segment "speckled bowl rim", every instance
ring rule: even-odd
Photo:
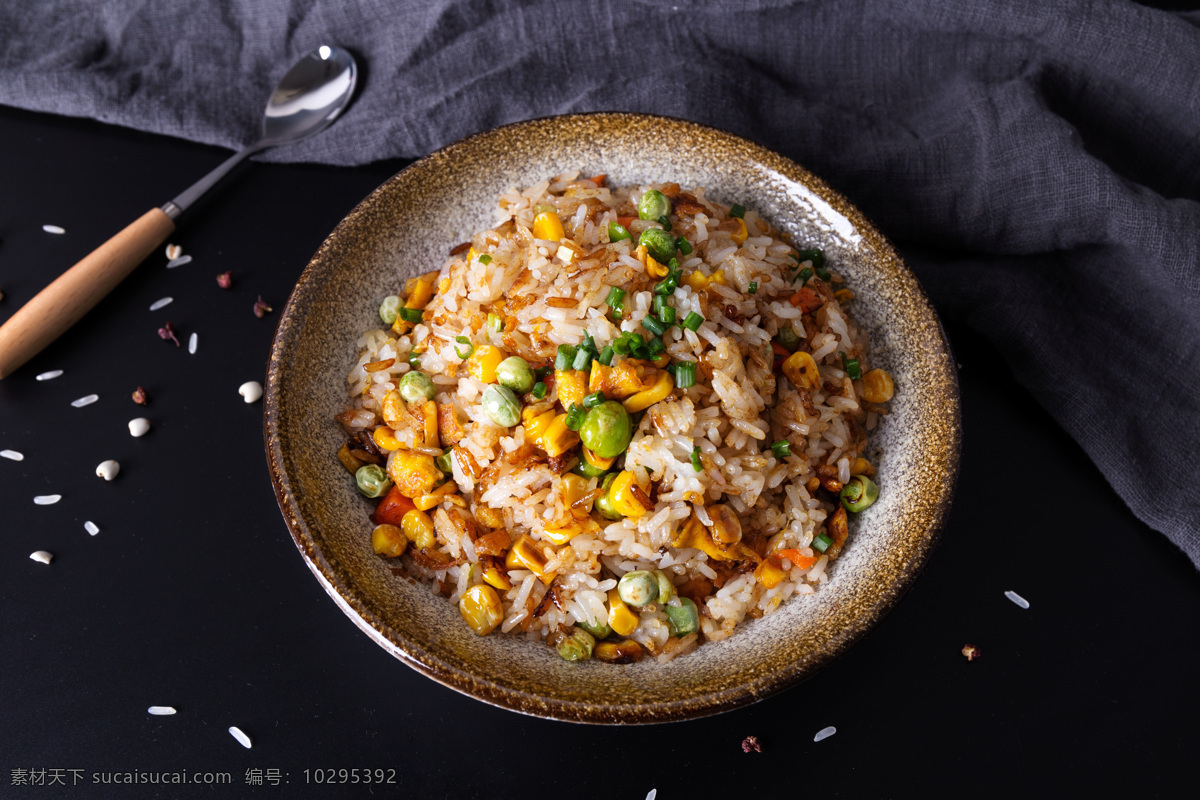
[[[730,711],[772,696],[808,678],[845,653],[890,612],[911,588],[940,540],[953,503],[960,467],[962,436],[960,391],[948,337],[923,288],[892,245],[856,207],[816,176],[786,157],[735,134],[688,120],[625,112],[595,112],[529,119],[472,134],[409,164],[374,190],[335,227],[303,270],[280,316],[270,354],[265,395],[264,440],[270,476],[285,523],[304,561],[333,600],[368,636],[402,662],[444,686],[493,705],[537,717],[593,724],[651,724],[686,720]],[[853,626],[831,634],[824,649],[810,657],[748,683],[676,701],[641,703],[587,703],[546,696],[502,685],[445,662],[422,643],[405,636],[377,616],[340,579],[323,554],[300,511],[286,468],[279,434],[281,365],[297,334],[295,318],[301,315],[307,286],[337,240],[359,217],[366,216],[390,186],[429,162],[449,158],[483,138],[559,122],[568,123],[583,119],[614,123],[657,120],[689,126],[783,165],[783,176],[805,185],[850,221],[879,257],[911,280],[912,299],[924,318],[936,327],[941,350],[926,355],[945,365],[946,399],[952,402],[945,480],[942,493],[932,505],[928,523],[914,547],[913,556],[893,576],[893,580],[876,595],[875,602],[856,615]]]

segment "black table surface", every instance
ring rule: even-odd
[[[404,164],[392,161],[357,169],[251,164],[202,203],[171,237],[194,261],[171,271],[158,251],[75,328],[0,385],[0,448],[24,452],[24,461],[0,460],[0,797],[495,797],[642,798],[655,787],[659,798],[830,796],[866,797],[997,796],[1020,792],[1107,796],[1129,786],[1148,796],[1176,796],[1186,788],[1197,746],[1195,681],[1200,652],[1200,577],[1173,544],[1135,519],[1080,449],[1014,380],[997,351],[964,324],[946,325],[960,365],[965,440],[957,498],[941,543],[909,595],[871,633],[825,671],[788,691],[723,716],[659,726],[593,727],[525,717],[455,693],[414,672],[377,647],[334,605],[299,556],[277,508],[264,460],[261,403],[248,406],[236,392],[244,381],[263,379],[278,310],[259,320],[251,311],[258,295],[279,310],[311,254],[346,212]],[[228,156],[222,150],[87,122],[0,109],[0,320],[6,319],[47,282],[141,213],[165,201]],[[106,483],[94,471],[107,458],[121,462],[121,475]],[[125,424],[139,415],[151,419],[151,433],[135,440]],[[186,345],[178,349],[155,333],[169,319]],[[247,751],[226,732],[235,724],[254,740]],[[742,739],[757,735],[763,752],[743,753]],[[173,705],[176,716],[149,716],[150,705]],[[1005,598],[1014,589],[1032,603],[1025,611]],[[129,395],[140,384],[151,400],[143,409]],[[38,507],[32,497],[54,492],[62,502]],[[48,567],[28,557],[43,548],[55,555]],[[78,409],[70,401],[94,392],[100,401]],[[982,655],[970,664],[959,651],[970,642]],[[214,277],[232,271],[234,288],[223,291]],[[814,734],[828,725],[837,735],[815,744]],[[147,308],[162,296],[175,301],[157,312]],[[57,368],[63,376],[38,382],[35,375]]]

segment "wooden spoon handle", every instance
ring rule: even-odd
[[[143,215],[76,264],[46,287],[14,314],[0,329],[0,378],[6,377],[71,327],[103,298],[159,245],[175,228],[174,221],[160,209],[155,208]]]

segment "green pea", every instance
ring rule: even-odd
[[[657,580],[658,592],[656,602],[663,604],[667,603],[675,593],[674,586],[669,577],[662,570],[656,570],[652,573]]]
[[[595,645],[595,639],[588,631],[581,628],[577,627],[571,629],[571,632],[559,641],[556,647],[558,654],[567,661],[584,661],[591,658]]]
[[[669,215],[671,211],[671,202],[663,193],[657,190],[649,190],[642,195],[637,204],[638,216],[643,220],[657,220],[661,217]]]
[[[496,424],[505,427],[511,427],[517,425],[520,419],[521,405],[510,388],[493,384],[488,386],[483,394],[482,403],[485,412]]]
[[[432,399],[436,392],[433,382],[426,374],[418,371],[409,371],[398,381],[398,389],[405,402],[416,403]]]
[[[621,403],[614,401],[606,401],[588,411],[579,430],[581,441],[590,451],[603,458],[612,458],[624,452],[629,445],[633,431],[632,421],[628,412]]]
[[[502,386],[509,388],[515,393],[522,394],[531,390],[534,383],[534,374],[528,363],[522,358],[518,356],[512,356],[505,359],[497,366],[495,371],[497,382]]]
[[[596,466],[587,461],[586,457],[580,459],[579,463],[575,471],[579,474],[588,478],[599,477],[605,474],[606,470]]]
[[[602,640],[608,637],[611,633],[611,629],[607,623],[602,619],[598,619],[594,624],[589,624],[580,622],[575,625],[591,634],[597,640]]]
[[[791,322],[785,322],[780,328],[776,336],[776,338],[783,347],[791,352],[795,351],[799,344],[799,337],[794,328]]]
[[[452,461],[452,451],[448,450],[435,459],[435,464],[440,471],[448,475],[452,475],[453,470]]]
[[[660,228],[651,228],[642,232],[638,241],[639,245],[644,245],[651,256],[657,261],[664,264],[670,261],[674,256],[676,248],[676,239]]]
[[[355,477],[359,491],[365,496],[371,498],[377,498],[383,496],[391,488],[392,482],[381,466],[373,464],[361,466],[356,472]]]
[[[658,579],[653,573],[643,570],[635,570],[623,575],[618,584],[618,593],[622,601],[632,606],[641,607],[656,601],[659,595],[659,584]]]
[[[840,495],[841,502],[847,510],[853,512],[861,512],[874,503],[879,495],[879,488],[871,479],[864,475],[856,475],[842,488]]]
[[[379,314],[383,322],[390,325],[396,321],[402,302],[400,297],[396,295],[389,295],[383,299],[379,309]]]
[[[616,473],[610,473],[604,480],[600,488],[605,489],[605,494],[601,496],[594,501],[594,509],[607,519],[612,520],[620,520],[624,516],[614,507],[610,496],[611,488],[610,488],[616,477]]]
[[[674,637],[680,637],[699,631],[699,614],[695,603],[689,598],[681,597],[679,607],[669,604],[665,605],[663,609],[668,617],[670,635]]]

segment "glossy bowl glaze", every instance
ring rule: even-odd
[[[961,426],[955,366],[938,319],[917,281],[881,234],[846,200],[795,163],[740,137],[688,122],[634,114],[599,113],[534,120],[479,133],[418,160],[382,185],[340,223],[306,267],[284,309],[272,348],[266,393],[266,446],[271,475],[285,520],[304,559],[327,592],[359,627],[400,660],[444,685],[490,703],[532,715],[591,723],[654,723],[714,714],[762,699],[812,675],[862,636],[898,602],[928,559],[948,514],[958,471]],[[564,662],[550,647],[511,635],[476,636],[461,620],[457,608],[424,585],[397,578],[371,550],[367,505],[335,456],[345,436],[332,417],[345,408],[346,376],[357,358],[356,338],[378,323],[378,303],[414,274],[441,267],[451,247],[496,223],[499,194],[568,171],[607,175],[610,185],[675,181],[686,187],[704,186],[712,199],[754,207],[802,248],[821,247],[857,294],[851,311],[870,336],[873,364],[891,371],[897,389],[891,412],[872,438],[882,498],[859,518],[827,584],[809,599],[795,598],[769,617],[745,622],[732,637],[660,666],[652,658],[630,666]]]

